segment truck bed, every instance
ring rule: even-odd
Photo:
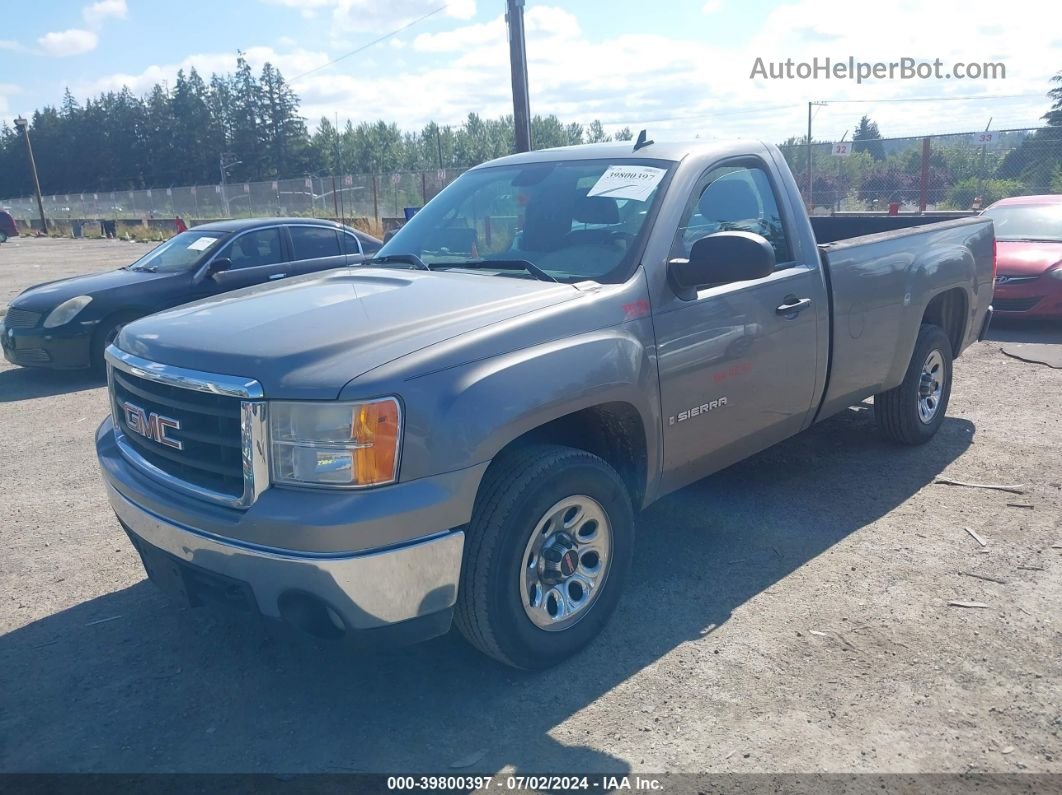
[[[897,215],[893,216],[876,213],[844,213],[827,216],[810,216],[810,222],[818,244],[829,244],[869,235],[905,230],[945,221],[976,217],[967,212],[948,212],[922,215]]]
[[[822,419],[879,392],[893,388],[903,380],[921,322],[928,317],[944,327],[952,339],[954,356],[975,339],[992,297],[993,237],[991,220],[973,217],[926,224],[900,222],[921,221],[925,217],[900,217],[895,228],[819,243],[820,256],[828,285],[831,307],[829,379],[817,418]],[[834,226],[834,231],[872,228],[890,217],[850,219]]]

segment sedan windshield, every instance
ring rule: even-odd
[[[1037,205],[1007,205],[987,209],[984,214],[993,220],[997,240],[1008,241],[1037,241],[1062,242],[1062,203]]]
[[[650,217],[672,162],[643,159],[585,160],[490,167],[467,172],[433,199],[378,252],[383,263],[437,270],[460,270],[489,275],[569,281],[619,282],[627,278],[635,263]]]
[[[161,244],[127,267],[129,270],[153,272],[183,272],[196,267],[208,253],[214,249],[217,243],[225,237],[227,233],[214,231],[190,231],[181,233]]]

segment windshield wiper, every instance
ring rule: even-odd
[[[365,264],[369,265],[380,264],[408,264],[419,270],[432,270],[429,266],[423,262],[420,258],[413,254],[395,254],[371,258]]]
[[[455,262],[432,263],[431,270],[447,268],[484,269],[501,270],[525,270],[539,280],[559,283],[559,280],[529,261],[522,259],[477,259]]]

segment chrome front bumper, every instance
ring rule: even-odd
[[[105,484],[112,507],[126,530],[135,538],[191,566],[248,586],[261,615],[286,621],[285,600],[294,595],[320,601],[338,616],[345,631],[371,630],[451,611],[456,600],[465,534],[460,531],[442,533],[393,548],[347,555],[331,553],[296,553],[240,543],[170,521],[143,508],[122,495],[109,482]]]

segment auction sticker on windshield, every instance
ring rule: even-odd
[[[602,196],[619,199],[627,199],[645,202],[664,176],[667,170],[648,166],[610,166],[602,175],[588,193],[587,197]]]
[[[191,242],[187,247],[188,250],[202,251],[206,249],[215,242],[219,238],[213,237],[201,237]]]

